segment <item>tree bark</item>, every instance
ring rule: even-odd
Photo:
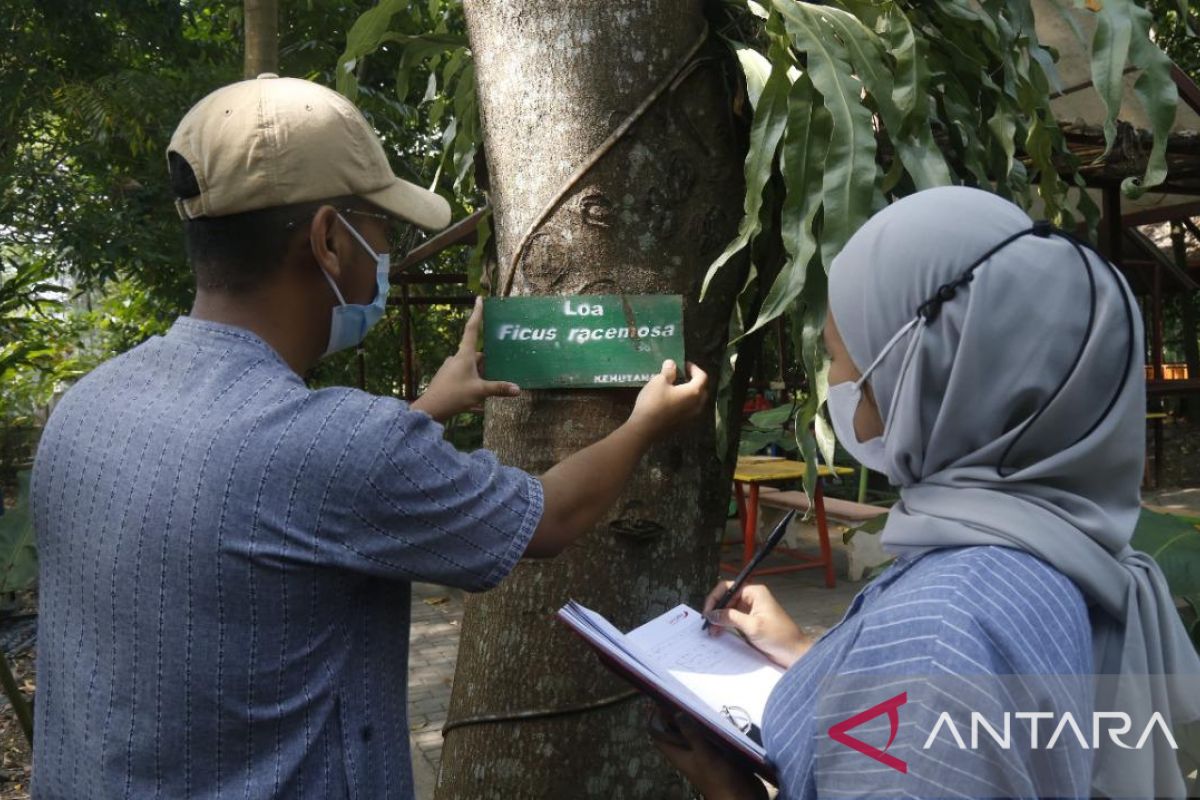
[[[728,504],[731,461],[718,459],[711,413],[700,422],[654,447],[607,518],[556,560],[522,562],[499,589],[467,600],[437,798],[684,798],[686,785],[655,751],[644,730],[645,702],[635,696],[601,708],[583,709],[629,690],[552,616],[571,597],[603,613],[626,630],[684,601],[696,605],[717,578],[716,562]],[[736,229],[741,207],[743,142],[731,117],[722,49],[709,42],[691,68],[579,182],[531,237],[512,284],[514,295],[682,293],[687,355],[716,378],[738,279],[731,269],[699,304],[699,281]],[[575,170],[677,64],[705,29],[701,0],[466,0],[465,9],[479,93],[501,275],[527,228]],[[608,433],[629,415],[635,391],[528,392],[523,398],[488,402],[484,443],[506,462],[536,474]],[[535,711],[567,711],[559,715],[455,724],[465,720]]]
[[[244,78],[251,79],[262,73],[279,73],[278,20],[278,0],[245,0],[243,9],[245,46],[244,59]]]

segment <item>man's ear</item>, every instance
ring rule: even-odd
[[[340,278],[344,265],[348,263],[346,256],[346,237],[338,220],[336,209],[330,205],[322,205],[311,219],[309,241],[313,257],[321,268],[336,280]]]

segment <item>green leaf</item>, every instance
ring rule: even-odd
[[[492,214],[490,209],[480,218],[476,231],[476,243],[471,252],[467,268],[468,286],[471,293],[475,295],[483,294],[482,280],[487,251],[492,238],[491,227]]]
[[[997,103],[996,111],[988,121],[987,126],[993,137],[1000,147],[1004,157],[1004,166],[1002,175],[1006,176],[1012,171],[1015,160],[1015,152],[1017,125],[1016,117],[1010,105],[1005,102]]]
[[[1038,192],[1044,204],[1045,216],[1056,224],[1061,226],[1061,209],[1066,190],[1066,186],[1059,175],[1054,161],[1055,139],[1061,133],[1056,121],[1043,121],[1038,115],[1031,120],[1025,144],[1025,148],[1038,172]]]
[[[347,33],[346,47],[339,59],[336,72],[336,87],[339,92],[352,100],[356,97],[358,88],[354,70],[359,58],[374,51],[381,43],[387,31],[393,16],[406,8],[408,4],[406,0],[382,0],[377,5],[360,15]]]
[[[1178,105],[1178,89],[1171,74],[1172,62],[1150,37],[1152,18],[1147,10],[1131,3],[1130,13],[1133,18],[1135,32],[1131,47],[1132,61],[1142,72],[1134,83],[1134,92],[1151,122],[1153,142],[1145,173],[1141,179],[1128,178],[1122,182],[1122,189],[1127,196],[1137,198],[1149,188],[1164,183],[1167,173],[1166,148]]]
[[[755,412],[748,417],[747,423],[757,429],[775,431],[782,430],[791,420],[797,411],[794,404],[787,404]]]
[[[751,430],[744,430],[739,441],[738,455],[752,455],[777,442],[778,437],[778,431]]]
[[[766,57],[756,50],[741,42],[729,40],[729,44],[734,51],[742,69],[745,78],[747,94],[752,109],[757,107],[760,97],[772,70],[771,64]]]
[[[898,112],[905,118],[912,118],[916,124],[923,120],[927,126],[925,97],[929,87],[929,74],[926,62],[912,25],[899,7],[889,5],[884,18],[886,24],[882,35],[895,62],[892,100]]]
[[[1123,75],[1133,35],[1133,24],[1126,7],[1121,14],[1117,7],[1127,4],[1127,0],[1105,0],[1099,13],[1092,43],[1091,68],[1093,83],[1105,107],[1106,115],[1103,124],[1106,146],[1103,156],[1107,156],[1115,142],[1116,132],[1116,122],[1123,96]]]
[[[761,229],[762,192],[770,176],[775,157],[787,120],[787,96],[790,85],[788,76],[789,60],[781,48],[773,47],[772,72],[765,85],[758,105],[755,109],[750,135],[749,149],[744,167],[746,188],[744,203],[744,214],[735,237],[709,268],[702,284],[700,296],[702,301],[712,279],[723,265],[749,244]]]
[[[825,271],[818,262],[811,267],[799,303],[793,311],[792,326],[794,345],[802,360],[811,390],[806,397],[795,425],[796,442],[808,468],[803,482],[805,490],[811,495],[815,490],[818,462],[817,454],[822,449],[811,429],[821,405],[825,402],[828,388],[828,358],[823,345],[823,332],[826,310],[827,277]],[[825,453],[827,463],[832,463],[832,453]]]
[[[1174,596],[1190,596],[1200,593],[1200,530],[1178,517],[1149,510],[1143,508],[1131,542],[1131,546],[1148,554],[1158,563]]]
[[[18,476],[18,496],[16,506],[0,517],[0,592],[13,592],[22,590],[31,585],[37,576],[37,556],[30,507],[29,495],[30,473],[23,470]]]
[[[714,421],[715,433],[714,442],[718,459],[724,460],[727,454],[728,437],[731,433],[728,423],[733,411],[732,381],[736,368],[739,348],[734,344],[744,329],[743,310],[749,303],[757,287],[757,270],[752,262],[745,280],[734,303],[728,326],[727,344],[721,360],[721,371],[717,384],[714,406]]]
[[[831,115],[822,105],[807,74],[801,74],[793,84],[788,96],[788,120],[780,158],[780,167],[786,190],[780,221],[782,239],[788,258],[769,289],[754,323],[747,334],[761,328],[786,311],[803,289],[811,262],[818,245],[812,225],[821,204],[821,187],[831,128]]]
[[[876,105],[888,136],[891,140],[898,156],[913,179],[917,190],[951,183],[951,177],[943,156],[934,141],[928,124],[919,119],[912,122],[896,103],[892,66],[888,61],[882,40],[851,14],[829,6],[813,6],[811,14],[821,18],[832,30],[843,45],[850,63]],[[916,108],[913,96],[920,76],[911,70],[907,78],[913,82],[901,92],[901,98],[912,108]],[[902,47],[904,35],[901,31]],[[915,50],[915,38],[912,45]]]
[[[832,117],[831,140],[823,177],[824,224],[820,244],[822,262],[827,268],[852,233],[866,221],[873,207],[878,169],[875,161],[876,146],[871,112],[861,103],[862,83],[855,75],[845,50],[822,24],[817,6],[791,0],[774,0],[775,7],[780,10],[795,48],[807,55],[808,72]]]
[[[854,536],[860,533],[867,535],[875,535],[881,533],[885,526],[888,518],[888,514],[880,514],[869,519],[857,526],[849,529],[843,535],[843,543],[848,544]]]
[[[769,19],[769,13],[763,5],[755,0],[746,0],[746,4],[751,13],[764,20]],[[1180,2],[1184,2],[1187,0],[1180,0]]]

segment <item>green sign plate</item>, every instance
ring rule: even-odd
[[[684,345],[682,325],[682,301],[679,295],[598,295],[592,296],[487,298],[484,307],[485,378],[511,381],[524,388],[581,388],[641,386],[658,372],[666,359],[673,359],[681,370],[684,364]]]

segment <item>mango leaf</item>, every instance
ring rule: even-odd
[[[796,442],[807,467],[803,482],[804,490],[811,495],[815,490],[818,465],[818,453],[823,450],[811,428],[828,392],[828,359],[823,348],[823,330],[825,319],[827,282],[826,273],[818,261],[808,269],[808,277],[792,318],[793,339],[796,351],[800,353],[811,390],[806,397],[795,424]],[[830,451],[823,453],[827,463],[832,463],[832,442],[828,442]]]
[[[822,105],[807,74],[800,74],[793,84],[788,96],[788,120],[780,157],[780,171],[783,176],[786,192],[780,221],[782,239],[788,258],[769,289],[754,323],[744,336],[761,328],[786,311],[803,289],[812,258],[818,246],[812,223],[820,207],[822,179],[831,129],[831,115]]]
[[[1036,115],[1031,121],[1025,143],[1025,148],[1031,161],[1038,170],[1038,191],[1044,205],[1046,218],[1058,225],[1062,225],[1061,213],[1062,201],[1067,188],[1059,175],[1054,161],[1055,145],[1054,137],[1060,130],[1056,121],[1044,121]]]
[[[992,182],[984,161],[987,156],[987,149],[978,134],[975,118],[978,109],[971,101],[967,92],[960,82],[948,76],[943,85],[943,90],[939,99],[943,106],[943,115],[950,123],[949,129],[956,139],[960,158],[966,169],[979,185],[986,187]]]
[[[896,104],[892,67],[888,61],[882,40],[854,16],[842,10],[827,6],[814,6],[812,12],[831,28],[843,45],[850,62],[865,88],[875,103],[887,134],[896,149],[896,153],[913,179],[917,190],[951,183],[949,169],[927,125],[911,127],[906,116]]]
[[[488,249],[491,242],[492,234],[491,230],[492,214],[490,206],[480,219],[476,231],[476,243],[471,252],[467,267],[468,286],[471,293],[477,295],[484,294],[482,283]]]
[[[747,421],[752,427],[764,430],[772,430],[781,429],[792,419],[796,410],[794,406],[789,404],[759,411],[750,415]]]
[[[851,528],[844,532],[842,539],[844,544],[848,544],[854,536],[860,533],[867,535],[875,535],[881,533],[886,524],[888,517],[886,514],[881,514],[867,520],[858,526]]]
[[[795,48],[807,55],[808,73],[832,117],[831,140],[823,177],[824,222],[820,244],[822,262],[827,268],[852,233],[866,221],[872,210],[878,172],[872,114],[861,102],[863,85],[855,75],[845,50],[822,24],[816,6],[794,0],[774,0],[774,5],[781,13]]]
[[[1157,562],[1165,576],[1172,595],[1180,597],[1200,594],[1200,529],[1173,515],[1142,509],[1131,543],[1132,547],[1148,554]]]
[[[772,445],[779,444],[780,431],[757,431],[751,428],[751,431],[742,431],[742,438],[738,439],[738,456],[750,456],[766,447]]]
[[[1005,102],[999,102],[995,111],[988,121],[987,126],[994,139],[1000,147],[1004,157],[1004,163],[1002,175],[1007,176],[1012,170],[1015,162],[1017,123],[1016,115],[1012,106]]]
[[[1089,239],[1093,242],[1098,242],[1098,229],[1101,218],[1101,212],[1099,207],[1088,192],[1086,182],[1082,175],[1076,172],[1073,178],[1075,184],[1077,195],[1076,207],[1086,223]]]
[[[741,42],[727,40],[734,52],[741,66],[745,79],[747,95],[752,109],[757,107],[762,92],[771,73],[771,64],[765,56],[751,47]]]
[[[1105,0],[1098,10],[1097,28],[1093,37],[1091,62],[1093,81],[1106,109],[1104,129],[1107,156],[1115,141],[1116,125],[1123,94],[1125,69],[1128,62],[1142,71],[1134,84],[1134,92],[1152,123],[1153,143],[1143,178],[1128,178],[1122,182],[1122,190],[1127,196],[1138,197],[1148,188],[1162,183],[1166,176],[1165,151],[1178,100],[1177,89],[1170,73],[1172,63],[1150,37],[1153,19],[1149,12],[1132,0]]]
[[[466,46],[466,40],[462,37],[442,34],[434,35],[406,35],[395,33],[390,33],[380,38],[380,44],[387,42],[397,42],[403,46],[397,71],[396,82],[396,98],[402,102],[408,97],[413,71],[428,59],[439,57],[451,50],[463,50]]]
[[[790,85],[788,74],[790,60],[780,48],[773,45],[772,71],[763,89],[759,104],[755,109],[750,135],[749,149],[745,163],[745,176],[746,190],[744,202],[744,214],[735,237],[709,268],[703,281],[700,296],[703,301],[712,278],[726,262],[749,244],[761,229],[762,192],[770,177],[775,157],[787,120],[787,95]]]
[[[1127,196],[1137,198],[1149,188],[1164,183],[1167,174],[1166,151],[1169,135],[1175,119],[1178,100],[1178,89],[1171,75],[1172,62],[1150,37],[1151,17],[1146,9],[1130,2],[1130,13],[1134,22],[1135,33],[1131,48],[1132,61],[1142,72],[1134,83],[1133,90],[1151,122],[1153,141],[1144,176],[1124,179],[1122,189]]]
[[[898,6],[889,6],[884,17],[884,29],[881,34],[891,55],[895,61],[892,100],[898,112],[905,118],[911,120],[910,125],[929,125],[925,97],[929,89],[929,73],[925,58],[911,23]]]
[[[724,460],[727,454],[728,437],[732,432],[729,427],[729,421],[733,411],[732,379],[735,372],[738,355],[738,348],[734,343],[740,336],[744,329],[743,310],[751,301],[757,288],[757,270],[752,262],[747,276],[734,303],[727,330],[727,344],[721,360],[721,371],[717,384],[714,406],[714,421],[715,433],[714,442],[718,459]]]
[[[23,471],[18,474],[18,496],[16,506],[0,517],[0,592],[16,592],[29,587],[37,577],[38,563],[29,497],[30,471]]]
[[[1106,148],[1101,158],[1107,157],[1115,141],[1117,116],[1120,110],[1123,92],[1123,76],[1133,35],[1133,24],[1127,8],[1123,9],[1126,13],[1119,13],[1117,7],[1124,4],[1119,0],[1106,0],[1098,14],[1097,25],[1092,41],[1091,68],[1093,83],[1105,107],[1106,115],[1103,124]]]
[[[360,15],[347,33],[346,47],[339,59],[336,71],[336,88],[341,93],[352,100],[357,96],[358,85],[354,72],[359,58],[374,51],[387,33],[389,25],[393,16],[407,7],[407,0],[382,0],[377,5]]]

